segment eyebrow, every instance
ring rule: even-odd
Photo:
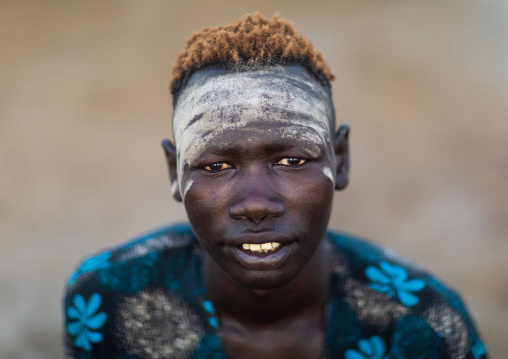
[[[319,144],[313,143],[299,139],[298,140],[292,139],[287,139],[281,138],[277,142],[265,143],[260,143],[265,153],[273,153],[289,151],[293,149],[297,149],[301,151],[302,155],[313,156],[313,149],[318,151],[318,156],[322,156],[324,152],[323,146]],[[224,142],[220,143],[213,143],[206,147],[206,151],[204,151],[198,156],[201,157],[207,154],[219,155],[219,156],[223,155],[228,156],[237,154],[240,152],[245,150],[245,146],[241,143],[235,142]]]

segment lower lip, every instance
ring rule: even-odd
[[[252,252],[236,247],[230,247],[235,258],[245,267],[252,270],[268,270],[275,269],[282,265],[288,259],[294,243],[290,243],[280,247],[276,251],[264,253]]]

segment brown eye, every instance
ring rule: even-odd
[[[305,159],[300,158],[286,157],[288,158],[284,158],[276,162],[277,165],[292,166],[300,166],[307,162],[307,160]]]
[[[220,163],[215,163],[208,165],[203,166],[203,168],[205,171],[216,172],[224,170],[230,168],[232,168],[232,166],[228,164],[223,162],[218,162]]]

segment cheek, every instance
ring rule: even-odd
[[[328,177],[322,172],[317,171],[311,175],[294,182],[292,181],[286,186],[287,190],[286,194],[287,204],[294,212],[298,213],[302,221],[307,221],[313,223],[327,223],[331,208],[334,192],[334,188],[333,184]]]
[[[184,198],[184,204],[187,214],[192,225],[196,231],[213,231],[222,221],[224,211],[227,207],[227,189],[223,186],[212,185],[210,182],[200,178],[196,179],[188,179],[185,183],[191,182],[192,184],[188,189]]]

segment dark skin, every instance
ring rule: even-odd
[[[254,123],[239,130],[224,131],[213,141],[229,145],[212,147],[194,163],[184,167],[183,182],[191,184],[184,197],[177,188],[173,194],[176,200],[183,201],[193,230],[205,250],[204,270],[209,298],[213,301],[220,321],[223,347],[232,358],[317,358],[321,356],[326,325],[324,315],[327,302],[329,279],[329,259],[322,242],[329,220],[334,189],[341,190],[347,186],[349,168],[348,145],[349,126],[343,124],[331,138],[332,148],[322,145],[320,155],[310,155],[298,140],[281,140],[279,130],[282,124],[274,122],[263,125],[270,129],[261,133]],[[241,249],[241,243],[255,243],[276,242],[283,244],[273,255],[255,254]],[[169,168],[171,182],[174,189],[177,179],[177,152],[170,140],[163,140],[163,144]],[[325,166],[331,167],[335,175],[334,183],[322,173]],[[335,163],[328,163],[331,157]]]

